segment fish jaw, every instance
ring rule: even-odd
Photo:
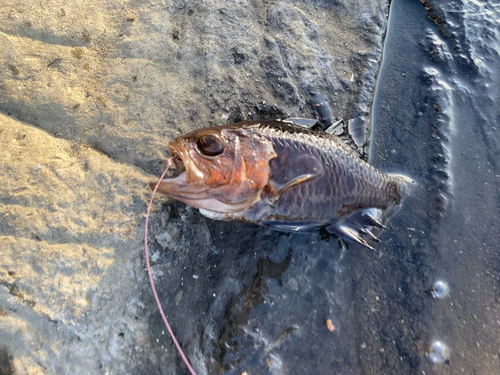
[[[233,204],[224,202],[215,198],[210,197],[209,188],[197,186],[187,183],[186,178],[186,172],[182,172],[178,177],[161,180],[157,191],[172,199],[179,201],[193,207],[207,212],[211,212],[215,215],[222,215],[220,216],[228,215],[244,211],[253,205],[258,199],[254,199],[249,201],[245,201],[237,204]],[[149,184],[152,190],[156,184],[152,182]]]
[[[158,192],[163,194],[172,199],[183,201],[183,199],[192,200],[198,200],[207,198],[207,188],[196,184],[189,184],[186,179],[186,172],[182,172],[178,177],[165,179],[161,181],[158,187]],[[157,184],[151,182],[149,187],[153,187]]]

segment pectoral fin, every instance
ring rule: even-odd
[[[280,196],[281,196],[283,192],[297,185],[307,181],[315,177],[311,174],[307,174],[298,177],[294,179],[283,185],[278,184],[273,181],[269,181],[268,185],[273,193],[274,196],[275,194],[278,200]]]
[[[269,179],[266,189],[269,194],[273,196],[275,200],[278,200],[284,192],[296,186],[319,177],[323,172],[323,167],[320,161],[316,157],[308,155],[299,156],[291,165],[285,163],[284,160],[274,159],[270,162],[271,175]]]
[[[374,251],[374,249],[367,241],[362,238],[356,230],[345,225],[332,225],[326,228],[329,233],[334,234],[342,238],[352,241],[356,242]]]

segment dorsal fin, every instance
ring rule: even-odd
[[[315,125],[318,124],[318,120],[314,119],[302,118],[296,117],[298,118],[288,118],[281,121],[289,123],[299,126],[302,126],[307,128],[311,128]]]

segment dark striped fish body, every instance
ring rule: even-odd
[[[262,195],[262,200],[256,203],[254,207],[242,213],[242,217],[247,221],[280,224],[292,227],[307,227],[327,226],[349,216],[362,209],[373,208],[387,210],[401,201],[400,183],[402,179],[381,172],[359,158],[356,153],[336,136],[278,122],[266,122],[259,125],[252,130],[272,143],[277,156],[269,162],[271,174],[268,181],[279,189],[297,178],[307,176],[307,180],[287,188],[277,197],[271,193]]]
[[[387,174],[378,170],[359,158],[357,154],[339,138],[330,134],[279,121],[254,121],[199,130],[178,138],[170,144],[170,152],[182,162],[186,170],[179,178],[161,181],[160,192],[198,208],[207,217],[222,220],[241,220],[267,226],[284,231],[312,231],[323,227],[332,233],[369,246],[364,238],[374,238],[370,229],[383,226],[373,215],[373,210],[386,211],[399,204],[408,191],[409,178]]]

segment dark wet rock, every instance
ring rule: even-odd
[[[391,223],[394,234],[378,248],[383,255],[359,282],[357,303],[360,313],[369,317],[359,328],[358,335],[365,340],[366,349],[361,352],[363,363],[370,363],[369,373],[496,373],[500,371],[497,352],[500,344],[497,331],[500,308],[498,301],[499,240],[500,178],[495,142],[499,134],[497,125],[498,109],[490,104],[498,101],[498,80],[500,69],[498,54],[498,13],[494,4],[486,1],[458,2],[451,6],[448,1],[432,0],[419,3],[404,0],[391,3],[391,17],[374,107],[374,137],[371,144],[371,162],[378,167],[390,170],[404,171],[417,180],[422,187],[412,204]],[[442,300],[433,297],[429,291],[438,280],[450,285],[449,297]],[[360,298],[375,286],[383,292],[377,310]],[[432,363],[431,353],[438,347],[437,342],[443,343],[449,352],[449,359],[443,358],[442,363]],[[356,260],[365,264],[370,255],[363,254]],[[411,50],[413,54],[400,53]]]
[[[14,369],[12,362],[12,357],[9,353],[5,348],[0,347],[0,374],[3,375],[13,375],[15,374]]]

